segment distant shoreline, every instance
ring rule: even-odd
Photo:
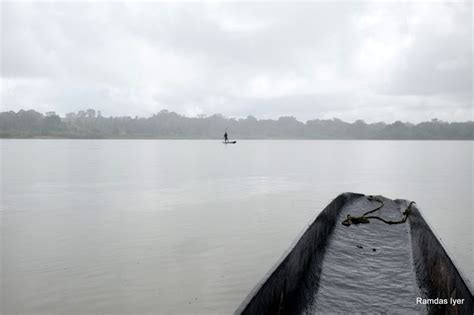
[[[221,138],[198,138],[182,137],[178,138],[162,137],[61,137],[39,136],[35,136],[33,137],[0,137],[0,140],[198,140],[217,141],[221,141]],[[365,139],[335,138],[236,138],[232,140],[243,141],[280,141],[284,140],[301,141],[474,141],[474,139],[399,139],[379,139],[369,138]]]
[[[232,139],[279,140],[474,140],[474,121],[458,122],[445,122],[435,118],[430,121],[421,122],[416,124],[398,121],[391,123],[379,122],[367,123],[362,120],[358,120],[352,123],[345,122],[337,118],[329,119],[315,119],[302,122],[291,116],[284,116],[277,119],[258,119],[252,116],[236,119],[217,114],[211,116],[189,117],[165,110],[148,117],[103,117],[100,112],[92,109],[75,113],[69,113],[64,117],[60,117],[54,112],[42,113],[32,110],[13,112],[0,112],[0,138],[5,139],[170,139],[200,139],[215,140],[222,139],[226,131]]]

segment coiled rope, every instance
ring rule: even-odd
[[[394,221],[386,220],[378,216],[366,216],[380,209],[384,206],[384,201],[379,198],[372,196],[368,196],[367,199],[371,201],[377,201],[381,205],[374,209],[364,213],[363,215],[358,217],[354,217],[348,214],[346,219],[341,223],[346,226],[350,226],[351,224],[370,223],[369,219],[376,219],[381,221],[387,224],[400,224],[406,222],[407,218],[411,211],[411,206],[416,202],[411,201],[406,209],[404,210],[402,219],[398,221]]]

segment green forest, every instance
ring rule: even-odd
[[[227,118],[219,114],[210,116],[188,117],[164,110],[149,117],[104,117],[93,109],[89,109],[61,117],[52,112],[44,114],[33,110],[8,111],[0,113],[0,138],[139,138],[184,139],[216,139],[221,138],[226,129],[231,139],[382,139],[405,140],[474,140],[474,122],[446,122],[436,119],[416,124],[398,121],[391,123],[378,122],[374,123],[367,123],[362,120],[349,123],[336,118],[328,120],[315,119],[302,122],[293,117],[285,116],[275,120],[269,119],[257,119],[251,115],[245,118]]]

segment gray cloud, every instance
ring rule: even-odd
[[[239,3],[142,2],[48,3],[1,3],[1,105],[3,110],[33,108],[44,111],[54,110],[62,114],[92,106],[109,115],[147,115],[165,108],[188,115],[220,113],[240,117],[250,115],[272,118],[282,115],[292,115],[302,119],[339,117],[351,121],[358,119],[391,121],[400,119],[414,122],[435,117],[446,120],[472,120],[472,7],[471,3],[389,2],[380,3],[359,2]]]

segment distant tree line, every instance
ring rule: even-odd
[[[202,115],[195,118],[187,117],[164,110],[147,118],[139,117],[104,117],[93,109],[75,113],[68,113],[64,119],[52,112],[44,114],[31,110],[10,111],[0,113],[0,138],[39,138],[43,137],[68,138],[128,138],[213,139],[221,138],[226,129],[232,139],[385,139],[402,140],[406,139],[433,140],[474,140],[474,122],[446,122],[434,119],[430,121],[416,124],[398,121],[388,124],[381,122],[368,124],[361,120],[351,123],[345,122],[336,118],[329,120],[314,119],[303,123],[292,117],[281,117],[277,120],[265,119],[259,120],[252,116],[243,119],[227,118],[219,114],[207,117]]]

